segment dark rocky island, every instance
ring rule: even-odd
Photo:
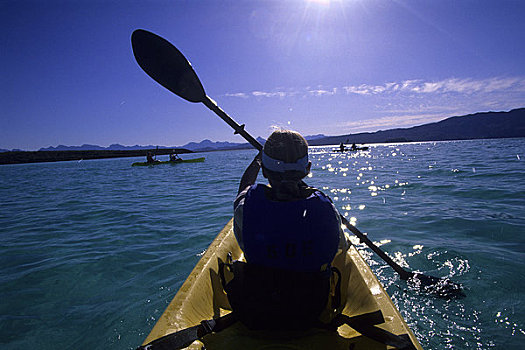
[[[0,153],[0,164],[14,164],[25,163],[48,162],[66,161],[96,159],[111,158],[134,157],[146,157],[148,151],[150,151],[157,155],[166,155],[174,152],[179,154],[188,153],[193,153],[192,151],[185,149],[142,149],[138,150],[65,150],[43,151],[13,151]]]

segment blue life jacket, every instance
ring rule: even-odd
[[[329,266],[336,254],[339,241],[340,225],[337,212],[329,198],[317,190],[305,199],[287,202],[273,201],[267,198],[265,194],[267,187],[263,185],[254,185],[248,191],[245,198],[243,213],[243,232],[244,254],[248,263],[273,268],[298,271],[311,272],[319,271]]]

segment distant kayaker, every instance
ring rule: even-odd
[[[340,143],[340,147],[339,145],[340,149],[340,151],[343,152],[345,151],[345,147],[344,143]]]
[[[182,160],[178,155],[177,153],[171,153],[169,157],[169,160],[172,161],[180,161]]]
[[[353,151],[357,149],[357,147],[355,143],[353,143],[351,147],[351,151],[352,149]]]
[[[329,198],[317,189],[308,186],[301,180],[310,173],[311,163],[308,159],[308,143],[298,132],[282,130],[271,134],[265,144],[262,152],[256,156],[243,175],[234,205],[234,234],[245,256],[247,264],[237,271],[232,283],[227,286],[227,292],[234,311],[243,323],[252,328],[294,328],[299,325],[307,328],[316,322],[327,304],[332,272],[330,266],[338,250],[345,251],[348,247],[341,225],[339,214]],[[261,166],[263,175],[271,185],[254,184]]]
[[[155,161],[153,157],[153,153],[150,151],[148,151],[147,154],[147,163],[154,163]]]

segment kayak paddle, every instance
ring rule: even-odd
[[[432,276],[428,276],[421,273],[408,271],[396,263],[384,252],[377,246],[364,234],[354,226],[345,218],[341,215],[341,220],[346,227],[359,238],[360,242],[364,243],[378,255],[399,274],[402,280],[406,280],[411,286],[429,293],[444,297],[465,296],[460,285],[453,282],[447,278],[440,278]]]
[[[201,83],[190,63],[179,50],[166,40],[146,30],[139,29],[134,31],[131,38],[134,55],[139,65],[147,74],[161,85],[185,100],[195,103],[201,102],[214,112],[229,125],[234,129],[236,134],[240,134],[251,144],[260,151],[263,147],[260,143],[244,130],[244,125],[239,125],[232,119],[211,99],[207,96]]]
[[[134,55],[140,67],[152,78],[167,89],[187,101],[195,103],[202,103],[215,113],[235,130],[235,134],[240,134],[255,148],[261,152],[263,146],[244,129],[244,125],[240,125],[222,110],[212,99],[207,96],[201,83],[190,63],[178,49],[166,40],[157,35],[145,30],[139,29],[134,31],[131,38]],[[411,286],[426,292],[445,297],[464,296],[461,285],[455,283],[450,280],[407,271],[400,266],[356,228],[340,215],[342,221],[348,229],[377,254],[398,273],[403,280],[407,280]]]

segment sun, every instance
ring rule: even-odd
[[[313,3],[321,5],[329,6],[331,1],[332,0],[305,0],[309,3]]]
[[[305,0],[306,3],[310,5],[316,5],[319,7],[324,7],[328,8],[335,4],[335,3],[339,3],[341,5],[345,2],[349,1],[347,0]]]

